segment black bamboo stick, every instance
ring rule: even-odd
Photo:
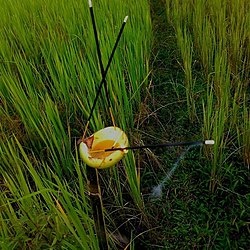
[[[104,152],[120,150],[133,150],[149,148],[155,148],[172,147],[183,146],[200,145],[212,145],[214,144],[214,140],[205,140],[203,141],[199,141],[181,142],[168,143],[158,144],[142,145],[136,146],[120,147],[114,148],[110,148],[98,150],[95,150],[98,152],[104,151]],[[94,150],[91,152],[95,152],[96,151]]]
[[[101,72],[102,79],[103,77],[104,79],[104,86],[106,98],[108,102],[108,106],[111,107],[111,102],[110,100],[108,91],[107,86],[107,82],[104,76],[105,72],[103,64],[102,59],[101,51],[99,42],[97,29],[95,19],[92,3],[92,2],[93,1],[89,0],[89,5],[90,13],[92,24],[94,35],[97,51],[98,59]]]
[[[115,44],[112,50],[111,54],[109,58],[108,63],[105,70],[98,88],[93,104],[88,118],[87,123],[88,124],[93,114],[94,109],[95,107],[100,93],[103,85],[105,81],[106,77],[107,74],[113,58],[115,52],[122,34],[128,18],[128,16],[127,15],[124,19],[123,23],[118,34]]]

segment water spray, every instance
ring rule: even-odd
[[[190,144],[188,148],[183,152],[182,153],[169,171],[163,179],[158,185],[153,187],[151,194],[150,193],[151,198],[161,198],[162,194],[162,191],[165,185],[171,178],[175,171],[179,165],[179,163],[183,160],[185,156],[189,151],[190,149],[204,145],[212,145],[214,144],[214,140],[206,140],[203,142],[195,142],[192,144]]]

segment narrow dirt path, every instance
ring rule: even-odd
[[[153,125],[152,133],[157,137],[165,141],[167,140],[171,141],[187,139],[187,137],[193,129],[193,124],[190,124],[187,113],[185,90],[183,86],[184,75],[179,62],[179,51],[177,47],[174,30],[173,29],[168,22],[165,9],[165,0],[151,0],[151,13],[154,35],[153,50],[151,59],[152,77],[152,91],[153,101],[152,109],[155,115],[149,123]]]

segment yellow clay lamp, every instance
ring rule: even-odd
[[[120,128],[116,127],[107,127],[96,132],[88,138],[82,140],[79,147],[80,156],[85,163],[89,166],[95,168],[101,169],[110,167],[114,165],[123,158],[124,154],[128,152],[125,148],[124,150],[104,151],[107,149],[124,148],[128,146],[128,140],[127,136]]]

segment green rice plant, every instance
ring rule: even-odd
[[[230,28],[228,30],[230,39],[228,40],[229,44],[229,48],[230,56],[229,60],[232,72],[235,76],[239,76],[242,78],[249,76],[249,61],[246,57],[249,53],[249,46],[245,46],[249,37],[248,29],[246,29],[247,25],[249,26],[250,16],[249,11],[248,11],[250,7],[248,1],[235,1],[233,2],[229,2],[227,7],[230,14],[229,17]]]
[[[214,67],[215,71],[210,79],[211,81],[210,86],[212,85],[207,101],[208,101],[208,108],[204,110],[204,124],[206,124],[203,131],[204,135],[208,135],[206,129],[209,129],[211,137],[215,140],[215,144],[213,148],[213,156],[211,166],[211,170],[210,189],[213,193],[217,185],[221,180],[221,173],[225,158],[224,149],[226,146],[228,139],[227,134],[231,131],[230,124],[228,122],[230,110],[230,72],[227,66],[227,55],[225,50],[218,48],[215,57]],[[213,95],[216,95],[216,100],[213,106]],[[215,107],[215,111],[211,112],[214,105]]]
[[[244,121],[240,124],[238,124],[238,136],[239,144],[242,145],[242,150],[241,148],[242,156],[247,167],[249,168],[250,164],[250,111],[248,106],[247,105],[247,98],[245,95],[243,106],[242,117],[242,121]]]
[[[236,0],[232,1],[225,0],[221,1],[177,1],[166,1],[166,11],[169,21],[175,29],[176,33],[178,46],[181,52],[181,56],[184,63],[185,56],[182,52],[185,46],[178,42],[178,37],[185,37],[183,34],[187,33],[196,60],[202,65],[201,79],[208,79],[205,83],[206,87],[203,105],[203,135],[207,138],[211,136],[216,143],[213,149],[206,152],[211,160],[211,167],[210,190],[215,191],[216,184],[222,180],[223,176],[222,172],[231,164],[228,160],[227,154],[229,154],[231,146],[235,143],[239,143],[239,148],[245,148],[248,132],[248,114],[245,108],[240,106],[246,107],[248,102],[249,68],[249,46],[246,45],[249,38],[249,19],[250,5],[248,1],[240,1]],[[187,103],[189,111],[192,107],[192,103]],[[190,66],[190,76],[195,74]],[[246,162],[247,156],[241,158]],[[186,94],[189,94],[189,89],[186,89]],[[243,145],[243,135],[246,137]],[[240,114],[244,109],[244,115]],[[186,47],[190,47],[187,43]]]
[[[192,19],[193,24],[191,28],[194,35],[193,37],[194,43],[194,50],[196,55],[197,53],[200,62],[205,72],[205,74],[209,74],[213,69],[214,52],[216,41],[215,37],[215,33],[213,29],[213,27],[210,21],[209,16],[206,15],[206,10],[207,12],[205,1],[197,1],[195,5],[194,6],[194,15],[192,16],[193,20]]]
[[[185,23],[188,26],[189,23],[191,23],[191,16],[189,10],[192,8],[193,4],[191,1],[185,1],[185,2],[177,0],[172,0],[174,1],[166,1],[166,11],[168,15],[166,16],[168,17],[170,22],[175,26],[179,25],[180,23],[183,24]]]
[[[2,21],[0,25],[0,124],[1,180],[7,188],[1,195],[4,210],[0,210],[0,217],[4,218],[2,239],[3,245],[23,247],[22,242],[28,242],[37,233],[37,238],[31,243],[39,248],[39,238],[49,237],[50,247],[62,246],[68,249],[86,248],[96,248],[98,243],[94,233],[93,223],[86,192],[86,166],[79,161],[75,141],[81,136],[97,90],[97,86],[101,80],[93,34],[86,1],[79,0],[71,2],[64,0],[49,1],[45,0],[33,1],[29,0],[21,1],[14,0],[8,1],[0,0]],[[151,41],[151,21],[148,1],[137,1],[136,5],[128,0],[118,3],[107,1],[96,1],[96,5],[98,33],[105,67],[116,38],[119,26],[125,16],[129,14],[129,21],[107,76],[107,80],[115,123],[129,134],[133,132],[134,120],[134,113],[140,107],[142,89],[147,86],[148,69]],[[135,160],[132,151],[120,165],[125,171],[125,177],[118,172],[120,168],[114,169],[112,177],[114,186],[108,189],[118,190],[118,194],[114,193],[114,206],[123,206],[123,187],[129,192],[137,207],[143,210],[143,202],[140,190],[140,182]],[[103,90],[102,97],[98,102],[90,123],[88,134],[109,125],[111,121],[107,109],[108,103]],[[30,237],[20,229],[27,224],[26,229],[34,232]],[[41,227],[36,228],[38,221],[32,221],[33,216],[42,220]],[[52,227],[54,232],[48,231],[48,236],[41,228],[46,229]]]
[[[244,115],[243,119],[244,123],[243,130],[244,131],[243,138],[243,159],[244,159],[247,166],[249,167],[250,163],[250,112],[248,107],[246,106],[244,106],[243,115]]]
[[[180,48],[181,54],[182,59],[183,69],[185,73],[185,80],[186,94],[188,111],[190,120],[193,121],[196,115],[195,105],[194,90],[195,80],[193,79],[192,72],[193,54],[193,50],[192,39],[188,33],[187,27],[176,26],[176,35],[178,47]]]
[[[8,88],[10,96],[10,100],[15,103],[15,107],[28,133],[35,150],[39,153],[42,148],[46,145],[47,156],[54,164],[61,162],[64,167],[67,168],[67,164],[70,152],[70,139],[66,133],[63,127],[58,110],[56,106],[50,99],[48,96],[44,96],[44,100],[39,100],[39,97],[35,95],[35,91],[29,90],[25,91],[25,90],[21,85],[16,83],[13,78],[9,78],[5,77],[7,78],[3,78],[6,88]],[[62,168],[59,163],[57,170],[58,174],[61,174]],[[28,76],[28,72],[27,74],[23,74],[23,76]],[[29,82],[27,78],[24,82]],[[36,138],[39,137],[39,140]]]
[[[72,130],[71,117],[87,117],[96,92],[96,87],[101,78],[99,73],[95,46],[88,12],[85,1],[78,1],[71,3],[64,1],[54,1],[50,2],[38,1],[34,3],[28,0],[21,3],[13,0],[8,3],[3,3],[3,9],[7,10],[2,13],[4,22],[1,28],[1,57],[3,61],[1,69],[1,80],[5,84],[0,94],[7,102],[13,113],[18,113],[25,128],[32,137],[31,142],[39,153],[45,146],[53,156],[47,157],[54,162],[62,161],[65,155],[58,156],[61,145],[68,152],[70,145],[67,133]],[[147,82],[144,78],[147,76],[150,44],[150,21],[149,4],[142,1],[131,9],[131,3],[126,1],[121,5],[103,1],[97,3],[99,36],[105,66],[116,36],[116,27],[125,15],[129,14],[129,24],[125,31],[124,37],[119,49],[116,54],[107,78],[108,88],[111,93],[111,100],[117,125],[126,131],[133,127],[133,111],[137,109],[140,102],[140,91]],[[109,118],[107,114],[107,101],[104,97],[101,103],[99,102],[91,121],[91,130],[94,131],[108,124]],[[134,181],[136,178],[136,172],[135,161],[129,171],[133,169]],[[10,23],[8,13],[15,13]],[[147,33],[149,38],[144,40],[142,33]],[[132,195],[138,196],[140,192],[139,188],[135,195],[133,189]],[[64,146],[59,144],[59,140],[66,142]],[[57,136],[52,136],[53,140],[48,135],[52,133]],[[52,114],[54,106],[56,114]],[[63,164],[66,170],[68,164]],[[120,106],[124,111],[120,113]],[[7,53],[12,49],[13,53]],[[56,170],[60,173],[60,167]],[[67,122],[62,124],[62,120]]]
[[[214,31],[215,31],[216,39],[217,44],[218,42],[221,43],[222,47],[225,48],[227,40],[224,38],[226,38],[227,28],[227,23],[226,19],[227,13],[226,14],[227,8],[226,10],[228,0],[223,0],[221,1],[209,1],[206,6],[209,10],[209,14],[211,15],[210,22],[212,23]]]
[[[213,88],[211,84],[207,88],[207,99],[205,104],[204,100],[202,104],[203,108],[203,134],[204,138],[212,138],[213,133],[214,121],[214,116],[213,118],[214,112],[213,113],[214,103],[214,99]],[[212,149],[207,147],[205,150],[206,156],[211,159],[213,158],[212,155]],[[212,81],[211,76],[210,77],[208,80],[208,82]]]
[[[66,180],[59,178],[53,171],[51,174],[53,178],[53,182],[44,178],[42,172],[38,173],[34,165],[39,164],[37,159],[32,155],[27,155],[18,141],[14,139],[5,144],[1,143],[1,153],[3,161],[0,166],[2,175],[1,210],[1,217],[3,218],[1,226],[1,240],[5,245],[13,244],[18,248],[26,248],[29,244],[35,247],[55,247],[57,246],[66,247],[72,244],[83,248],[92,249],[96,249],[98,245],[98,241],[95,235],[93,221],[89,218],[90,208],[85,193],[86,188],[83,185],[83,177],[80,168],[79,160],[77,156],[75,162],[79,181],[75,182],[73,186],[70,187]]]

